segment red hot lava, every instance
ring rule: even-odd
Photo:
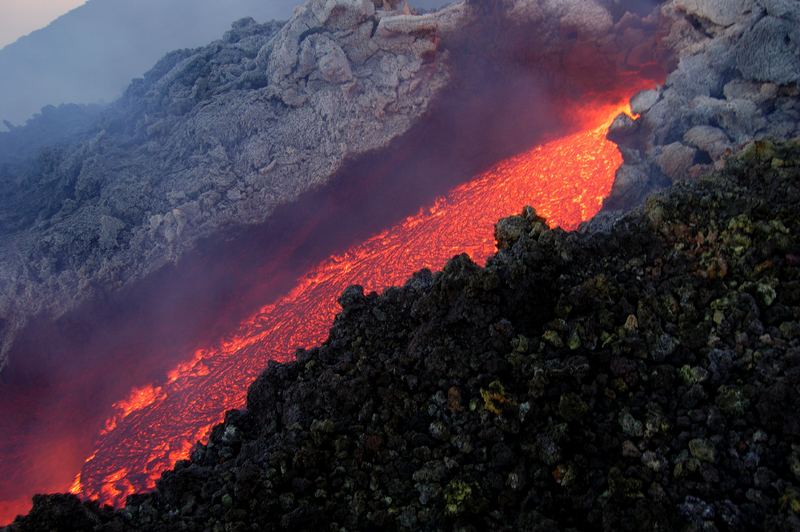
[[[128,398],[115,404],[115,412],[99,436],[97,449],[87,460],[70,491],[119,506],[133,492],[153,489],[162,472],[188,456],[194,443],[205,438],[210,428],[221,421],[225,410],[243,407],[248,386],[271,360],[288,361],[295,348],[323,342],[338,307],[335,299],[350,284],[362,284],[368,292],[404,282],[413,272],[423,268],[440,269],[450,257],[465,251],[476,261],[483,262],[494,251],[493,226],[497,219],[517,212],[525,201],[530,204],[553,225],[572,229],[598,212],[612,185],[621,157],[615,145],[604,138],[612,119],[627,106],[610,105],[584,113],[585,130],[538,147],[502,163],[399,224],[312,269],[288,295],[262,309],[239,327],[238,331],[218,346],[197,350],[191,358],[171,371],[163,383],[133,390]]]
[[[621,163],[620,151],[604,137],[613,118],[628,106],[618,103],[600,105],[576,111],[579,132],[537,147],[501,163],[393,227],[312,268],[286,296],[262,308],[219,345],[202,348],[172,369],[161,382],[135,389],[113,405],[113,412],[96,438],[96,447],[74,479],[70,492],[120,507],[129,494],[153,489],[158,478],[177,461],[188,457],[195,442],[204,440],[213,426],[221,421],[225,411],[244,406],[247,388],[271,360],[289,362],[296,347],[322,343],[337,311],[336,297],[350,284],[361,284],[368,292],[404,282],[414,272],[423,268],[440,269],[450,257],[466,251],[476,262],[483,262],[494,252],[493,225],[499,218],[518,212],[524,204],[530,204],[553,226],[572,229],[598,212],[613,183],[615,171]],[[0,524],[31,508],[25,498],[14,501],[0,501]]]

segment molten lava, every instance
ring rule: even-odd
[[[551,225],[570,230],[597,213],[609,192],[622,158],[616,146],[604,138],[610,123],[627,105],[605,104],[577,111],[569,122],[580,125],[577,133],[550,142],[501,163],[394,226],[339,255],[331,257],[310,270],[289,293],[242,322],[236,332],[217,345],[199,349],[167,373],[161,382],[134,388],[125,399],[119,400],[97,436],[96,446],[69,489],[73,493],[120,507],[129,494],[153,489],[158,478],[177,461],[188,457],[194,444],[205,439],[213,426],[221,421],[226,410],[244,407],[247,388],[271,361],[290,361],[296,348],[323,342],[338,308],[336,301],[340,293],[351,284],[362,284],[367,291],[378,291],[403,282],[414,272],[423,268],[440,269],[451,256],[464,252],[481,264],[494,251],[493,224],[500,218],[518,212],[525,203],[533,206]],[[29,509],[29,500],[0,501],[0,524]]]
[[[612,105],[584,114],[583,123],[591,125],[586,130],[546,144],[501,163],[473,181],[460,186],[428,208],[338,256],[334,256],[311,270],[287,296],[261,309],[220,345],[198,350],[193,356],[170,372],[162,384],[134,390],[128,398],[115,404],[115,414],[109,419],[98,440],[97,450],[88,458],[71,491],[119,507],[131,493],[154,489],[157,478],[178,460],[187,458],[195,441],[203,441],[212,426],[220,422],[226,410],[243,407],[248,386],[271,360],[287,362],[296,348],[323,342],[337,309],[336,298],[350,284],[362,284],[367,292],[402,283],[414,272],[423,268],[440,269],[451,256],[464,252],[480,263],[494,252],[493,225],[499,218],[518,212],[523,204],[530,204],[554,226],[571,229],[596,214],[610,191],[621,157],[615,145],[604,138],[612,119],[625,109],[625,105]]]

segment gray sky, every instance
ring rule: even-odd
[[[35,30],[43,27],[59,16],[76,7],[83,4],[86,0],[0,0],[0,48]]]

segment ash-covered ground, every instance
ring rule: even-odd
[[[4,193],[0,207],[0,367],[17,331],[35,314],[59,315],[93,296],[121,288],[176,260],[200,239],[232,226],[265,221],[275,208],[328,179],[345,158],[381,146],[405,129],[426,110],[426,103],[447,80],[443,63],[427,61],[424,56],[435,52],[433,21],[414,20],[382,29],[370,38],[379,21],[397,18],[396,12],[376,12],[371,3],[336,10],[314,1],[286,23],[256,24],[251,18],[239,22],[220,40],[202,49],[177,51],[165,57],[76,139],[34,152],[32,160],[6,165],[3,178]],[[21,136],[26,131],[14,131],[6,135]]]

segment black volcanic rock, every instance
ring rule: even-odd
[[[205,445],[161,478],[156,493],[131,497],[126,508],[114,513],[61,496],[37,498],[31,515],[17,520],[10,531],[68,529],[74,516],[98,530],[454,529],[461,530],[797,530],[800,525],[800,310],[800,142],[784,144],[754,143],[717,175],[694,182],[682,182],[623,219],[608,233],[586,234],[547,229],[531,209],[497,225],[503,249],[482,269],[464,255],[453,258],[441,272],[421,271],[404,286],[377,296],[354,286],[339,300],[343,306],[325,345],[298,354],[296,363],[274,364],[250,387],[246,411],[230,412]]]

